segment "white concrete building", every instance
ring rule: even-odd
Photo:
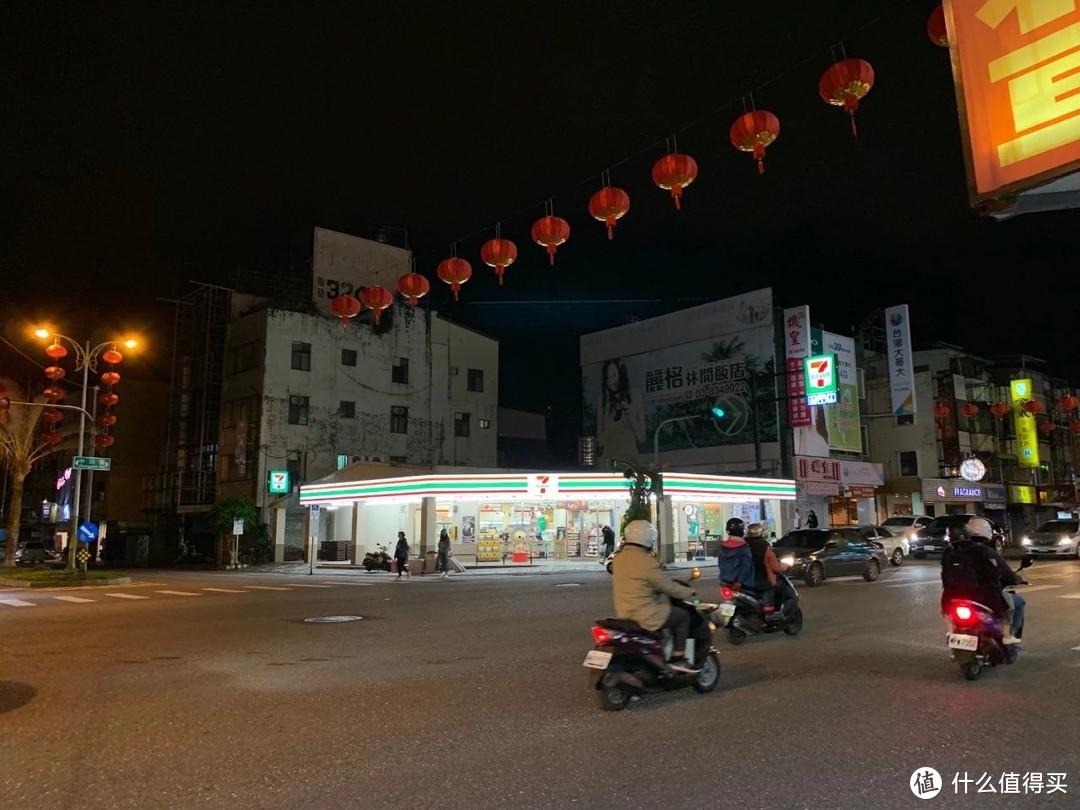
[[[337,319],[274,308],[257,299],[234,296],[234,313],[228,328],[222,401],[218,497],[251,496],[268,522],[271,506],[284,497],[270,486],[270,473],[288,473],[288,493],[293,501],[301,483],[318,479],[356,462],[371,462],[400,467],[490,467],[496,464],[498,373],[498,341],[429,311],[400,302],[383,313],[381,327],[372,326],[370,312],[344,326]],[[273,527],[279,560],[287,547],[303,547],[303,511],[297,506],[277,512],[287,517]]]

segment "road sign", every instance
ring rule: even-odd
[[[109,471],[111,468],[111,458],[75,456],[74,459],[73,468],[79,470],[79,469],[103,471]]]
[[[272,494],[288,494],[290,490],[290,475],[288,470],[272,470],[268,472],[268,492]]]
[[[87,562],[90,556],[89,550],[82,548],[77,552],[76,557],[78,561],[81,565],[86,565]]]
[[[234,519],[233,524],[233,534],[238,536],[244,534],[244,519]]]
[[[79,542],[89,543],[97,540],[99,533],[99,527],[97,523],[81,521],[77,531],[77,538]]]
[[[838,399],[838,379],[835,353],[805,357],[804,362],[804,369],[807,404],[811,406],[829,404],[835,404]]]

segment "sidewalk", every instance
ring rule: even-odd
[[[531,576],[570,573],[606,573],[604,567],[596,560],[576,561],[546,560],[532,564],[484,565],[480,567],[467,567],[465,571],[451,574],[453,578],[468,578],[498,575]],[[256,566],[250,566],[230,573],[275,574],[290,576],[308,575],[310,570],[309,563],[297,562],[293,563],[278,563]],[[390,575],[386,572],[368,572],[361,566],[327,563],[316,563],[315,574],[324,575],[359,577],[385,577]],[[434,572],[415,576],[435,577],[439,575]]]

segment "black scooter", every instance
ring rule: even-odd
[[[711,619],[717,625],[725,628],[728,641],[734,645],[739,645],[749,637],[761,633],[783,632],[789,636],[798,636],[803,626],[803,616],[795,588],[785,574],[777,574],[787,582],[794,594],[794,602],[787,614],[782,614],[771,602],[771,598],[763,599],[761,593],[745,590],[737,592],[725,586],[721,587],[722,602]],[[771,597],[771,590],[763,594]]]
[[[371,572],[377,570],[391,572],[391,559],[385,546],[378,546],[376,552],[370,552],[365,555],[362,564],[366,571]]]

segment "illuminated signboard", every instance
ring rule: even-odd
[[[831,354],[810,356],[804,359],[804,370],[807,405],[812,406],[834,404],[838,402],[838,384],[836,354]]]
[[[1024,468],[1034,468],[1039,466],[1039,454],[1037,424],[1034,417],[1022,409],[1022,403],[1032,399],[1032,384],[1030,378],[1020,380],[1012,380],[1010,386],[1011,400],[1014,412],[1018,465]]]
[[[290,475],[288,470],[272,470],[268,472],[268,492],[272,494],[288,494],[290,491]]]
[[[990,198],[1007,197],[1080,168],[1080,7],[1075,0],[944,0],[971,199],[976,207]]]

